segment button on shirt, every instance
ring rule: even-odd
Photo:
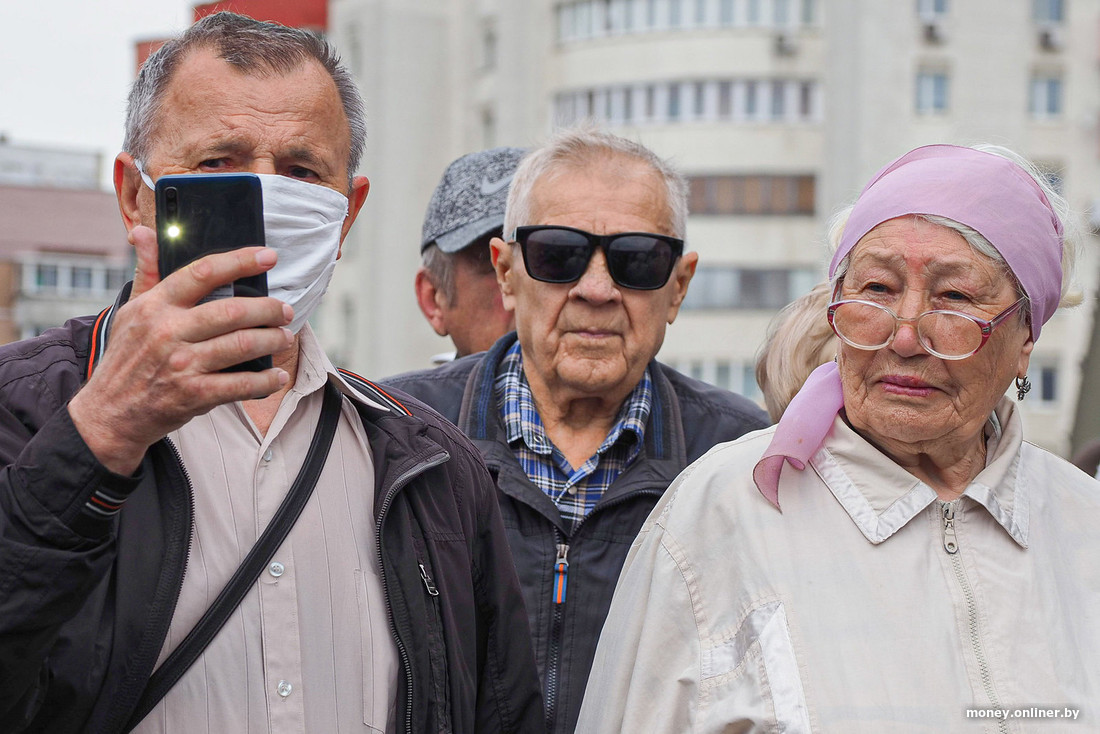
[[[309,502],[289,535],[229,620],[187,673],[135,730],[144,734],[299,732],[351,733],[393,731],[399,659],[390,631],[378,566],[374,517],[374,470],[369,444],[355,407],[345,399],[330,454]],[[180,596],[158,665],[175,649],[212,602],[262,533],[297,475],[319,420],[325,380],[334,380],[342,392],[359,395],[342,381],[307,327],[300,332],[300,357],[295,385],[284,398],[266,435],[262,437],[240,404],[222,405],[168,436],[179,451],[193,486],[195,515],[191,547]]]
[[[507,440],[527,476],[554,501],[566,523],[574,531],[615,480],[639,454],[644,442],[644,432],[652,402],[652,382],[647,368],[639,382],[621,407],[615,424],[594,455],[575,470],[547,436],[544,425],[538,413],[529,384],[524,374],[521,349],[518,340],[506,354],[498,369],[495,385],[495,395],[505,429]]]

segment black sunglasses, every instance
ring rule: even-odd
[[[570,227],[551,225],[517,226],[510,241],[520,243],[527,273],[535,280],[550,283],[570,283],[581,279],[596,248],[602,248],[611,278],[618,286],[640,290],[654,290],[665,286],[672,272],[676,261],[683,253],[684,240],[663,235],[640,232],[630,232],[607,235],[598,235]]]

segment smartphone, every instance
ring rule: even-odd
[[[158,243],[158,268],[161,279],[195,260],[212,253],[228,251],[242,247],[266,244],[264,236],[262,190],[259,177],[249,173],[228,173],[224,174],[198,174],[164,175],[155,184],[156,224]],[[204,298],[202,302],[234,296],[266,296],[268,292],[266,272],[238,280],[217,289]],[[257,371],[270,368],[273,363],[269,355],[233,366],[223,371]]]

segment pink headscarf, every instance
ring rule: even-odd
[[[828,273],[832,280],[838,266],[865,234],[883,222],[906,215],[921,214],[941,216],[969,226],[984,236],[1002,256],[1029,297],[1032,339],[1037,340],[1042,327],[1057,308],[1061,296],[1063,226],[1040,188],[1029,174],[1007,158],[969,148],[947,145],[928,145],[909,152],[880,170],[865,186],[850,215]],[[752,476],[762,494],[778,508],[778,484],[785,461],[800,471],[819,448],[844,402],[837,365],[831,362],[816,369],[787,408],[762,459],[756,465]]]

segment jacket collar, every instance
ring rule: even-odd
[[[859,529],[870,542],[877,544],[886,540],[938,499],[935,491],[888,458],[858,434],[838,415],[825,442],[811,460],[811,464]],[[1022,424],[1011,402],[1006,398],[1001,401],[991,419],[992,434],[988,440],[989,455],[986,466],[974,479],[961,495],[981,505],[1023,549],[1028,546],[1028,487],[1018,479],[1020,449],[1022,442]]]
[[[491,470],[510,479],[497,483],[501,490],[535,508],[552,521],[559,522],[560,514],[549,497],[528,480],[507,444],[504,427],[495,398],[494,383],[499,365],[518,337],[514,331],[498,340],[470,371],[464,389],[457,424],[464,434],[470,437],[485,457]],[[631,493],[650,491],[662,492],[686,465],[686,442],[683,430],[679,401],[663,367],[654,360],[650,362],[650,374],[653,385],[652,403],[645,431],[643,450],[622,475],[611,486],[598,503],[597,507]]]

